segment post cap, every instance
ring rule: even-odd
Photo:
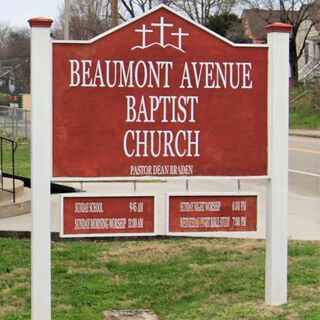
[[[37,27],[50,28],[53,22],[53,20],[49,18],[45,17],[35,17],[28,20],[28,21],[31,28],[33,27]]]
[[[276,22],[278,23],[273,23],[266,26],[265,27],[267,33],[277,32],[282,33],[290,33],[292,31],[293,27],[291,24],[282,23],[280,22]]]

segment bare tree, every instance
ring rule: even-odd
[[[153,1],[151,0],[121,0],[121,3],[126,12],[129,16],[130,18],[134,18],[137,14],[139,12],[145,12],[153,7]],[[121,16],[122,20],[126,20],[125,16]]]
[[[121,10],[120,17],[124,22],[129,18],[135,17],[147,11],[160,4],[164,4],[177,10],[183,14],[187,16],[194,21],[199,23],[205,25],[211,15],[220,13],[225,12],[230,12],[234,7],[238,1],[234,0],[166,0],[121,0],[121,4],[120,8]]]
[[[10,29],[9,25],[0,23],[0,58],[2,58],[6,55],[7,45],[8,40],[10,32],[11,32],[11,27]]]
[[[9,70],[14,73],[16,85],[16,89],[20,92],[29,92],[30,88],[30,29],[21,29],[11,28],[3,24],[0,30],[0,69]]]
[[[121,21],[125,21],[138,16],[144,13],[158,5],[163,4],[176,9],[198,23],[205,24],[211,15],[223,12],[230,12],[237,2],[236,0],[180,0],[176,1],[172,0],[118,0],[118,14]],[[69,23],[71,39],[88,39],[112,27],[112,6],[113,0],[70,0],[70,19]],[[63,6],[60,10],[59,26],[58,29],[62,30],[64,25],[63,18],[64,7]]]
[[[119,14],[122,21],[127,21],[129,17],[130,18],[133,18],[153,8],[158,5],[163,4],[168,5],[166,6],[170,6],[176,1],[170,0],[121,0],[120,3],[121,4],[120,8],[120,12]]]
[[[281,0],[279,1],[281,16],[281,21],[287,23],[291,24],[293,26],[292,35],[290,42],[290,54],[291,70],[293,77],[297,82],[298,79],[298,61],[304,53],[307,38],[309,37],[310,32],[315,25],[320,22],[320,1],[313,1],[309,0],[303,1],[299,0],[289,1]],[[300,28],[305,25],[305,30],[304,35],[298,44],[298,35]]]
[[[290,55],[291,75],[294,80],[298,81],[298,61],[304,53],[307,39],[313,27],[320,22],[320,0],[279,0],[275,1],[271,0],[243,0],[242,3],[249,8],[259,9],[261,13],[267,10],[269,14],[261,14],[260,16],[264,18],[267,23],[274,22],[274,15],[277,13],[281,22],[291,24],[293,28],[290,40]],[[302,28],[304,28],[304,33],[300,32]]]
[[[111,0],[70,0],[69,19],[69,29],[70,39],[79,40],[86,40],[91,38],[102,33],[110,28],[112,23],[111,18],[112,17],[111,10]],[[64,23],[64,7],[60,8],[60,13],[58,27],[60,31],[63,29]]]
[[[180,1],[173,1],[172,5],[187,15],[191,19],[199,24],[206,25],[210,16],[224,12],[229,13],[235,5],[237,1],[233,0],[182,0]]]
[[[5,37],[0,36],[3,40],[0,47],[4,50],[1,53],[1,58],[6,59],[22,59],[30,57],[30,30],[26,28],[20,28],[22,29],[14,28],[5,28]]]

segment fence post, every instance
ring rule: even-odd
[[[6,133],[6,128],[7,118],[8,117],[4,116],[4,130]]]
[[[51,169],[51,140],[52,84],[52,43],[50,37],[50,28],[53,20],[45,18],[34,18],[29,20],[31,28],[31,71],[32,119],[31,160],[32,194],[32,290],[31,302],[32,320],[51,320],[51,224],[50,191]]]
[[[28,129],[27,125],[28,127],[27,116],[28,114],[26,110],[23,114],[24,118],[25,128],[25,138],[28,139]]]
[[[14,117],[13,112],[13,108],[14,107],[10,108],[11,120],[11,135],[14,136]]]

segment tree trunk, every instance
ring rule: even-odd
[[[291,74],[291,78],[294,83],[298,83],[298,74],[299,70],[298,67],[298,60],[296,44],[295,40],[297,40],[293,37],[290,41],[290,62]]]

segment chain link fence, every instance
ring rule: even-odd
[[[30,140],[31,134],[31,111],[13,107],[0,106],[0,131],[4,132],[14,139],[20,138],[24,138]]]

